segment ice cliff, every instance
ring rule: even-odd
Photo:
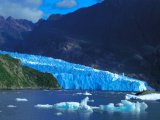
[[[131,78],[127,77],[123,75],[120,75],[106,71],[99,70],[88,67],[82,65],[70,63],[59,59],[55,59],[47,57],[25,54],[21,54],[13,52],[0,51],[0,54],[8,54],[15,58],[20,59],[23,65],[36,69],[42,72],[46,72],[51,73],[56,77],[59,83],[63,89],[74,89],[93,90],[103,90],[122,91],[140,91],[147,90],[147,84],[146,82]]]

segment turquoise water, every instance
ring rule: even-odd
[[[0,120],[160,120],[160,102],[156,101],[145,101],[145,102],[148,106],[146,112],[138,113],[131,113],[111,112],[95,111],[92,113],[80,113],[76,111],[59,111],[55,109],[41,109],[34,107],[35,105],[40,104],[48,104],[52,105],[61,102],[68,102],[70,101],[79,102],[87,96],[82,95],[78,95],[75,93],[80,93],[85,91],[57,91],[35,90],[21,90],[19,91],[0,91]],[[122,100],[124,100],[126,93],[122,92],[111,92],[91,91],[89,92],[93,94],[88,98],[95,101],[87,103],[91,106],[107,105],[109,103],[118,103]],[[24,98],[28,100],[24,102],[22,101],[17,102],[15,98]],[[6,107],[9,105],[14,105],[14,108],[13,106],[9,107]]]

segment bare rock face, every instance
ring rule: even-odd
[[[1,16],[0,19],[0,48],[2,49],[11,50],[15,48],[16,47],[20,46],[22,43],[22,41],[25,36],[26,33],[27,35],[27,32],[32,31],[32,30],[34,26],[35,25],[31,22],[27,20],[19,19],[14,19],[13,17],[9,17],[5,19],[5,18]]]

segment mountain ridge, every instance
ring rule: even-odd
[[[21,46],[23,43],[24,36],[26,36],[28,31],[29,32],[33,30],[34,24],[30,21],[22,19],[16,19],[10,16],[6,18],[5,18],[1,16],[0,17],[0,47],[1,49],[12,50],[16,48],[17,47]]]
[[[70,62],[82,64],[101,69],[108,70],[119,73],[124,73],[132,77],[143,79],[155,84],[159,83],[160,61],[160,40],[159,42],[160,34],[160,1],[154,0],[106,0],[102,2],[87,8],[83,8],[69,14],[60,16],[53,15],[47,20],[40,20],[30,32],[27,32],[27,35],[23,36],[23,42],[17,47],[9,47],[12,49],[9,51],[18,51],[18,52],[35,54],[49,56],[66,60]]]

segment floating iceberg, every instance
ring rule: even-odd
[[[87,97],[83,99],[80,103],[78,102],[64,102],[58,103],[54,105],[54,108],[58,110],[73,111],[77,110],[82,113],[82,112],[86,113],[90,112],[94,112],[93,111],[92,107],[87,104],[89,102],[89,98]]]
[[[100,105],[99,107],[93,106],[89,106],[87,103],[89,102],[89,98],[87,97],[85,98],[80,102],[82,103],[74,102],[66,102],[58,103],[54,105],[54,108],[60,110],[66,110],[70,111],[75,110],[81,113],[91,113],[95,110],[105,111],[110,112],[126,112],[137,113],[144,112],[148,107],[148,105],[146,103],[142,102],[143,103],[137,102],[136,103],[125,100],[122,100],[121,103],[120,103],[116,105],[113,103],[111,103],[107,105]]]
[[[20,59],[23,65],[31,67],[38,70],[42,72],[46,72],[51,73],[56,77],[60,85],[63,89],[73,89],[92,90],[103,90],[122,91],[140,91],[147,90],[147,86],[148,87],[146,82],[131,78],[125,76],[112,73],[111,72],[94,69],[90,67],[87,67],[82,65],[69,63],[62,60],[50,58],[48,57],[38,56],[34,55],[22,54],[11,52],[0,51],[0,54],[8,54],[15,58]]]
[[[50,109],[54,108],[53,107],[53,105],[45,104],[38,104],[34,106],[37,108]]]
[[[128,100],[133,99],[146,100],[160,100],[160,94],[156,93],[151,93],[153,94],[139,95],[137,95],[139,96],[135,95],[128,94],[124,97]]]
[[[135,113],[144,112],[148,107],[149,106],[145,103],[144,102],[140,103],[138,102],[134,103],[126,100],[122,100],[121,103],[117,104],[119,105],[117,106],[116,107],[114,103],[111,103],[107,105],[100,105],[100,110],[104,111],[113,112],[131,112]]]
[[[25,98],[16,98],[16,101],[19,102],[26,102],[29,101]]]
[[[78,109],[80,105],[80,103],[76,102],[60,102],[62,103],[58,103],[54,105],[54,108],[60,110],[66,110],[71,111],[78,110]]]

